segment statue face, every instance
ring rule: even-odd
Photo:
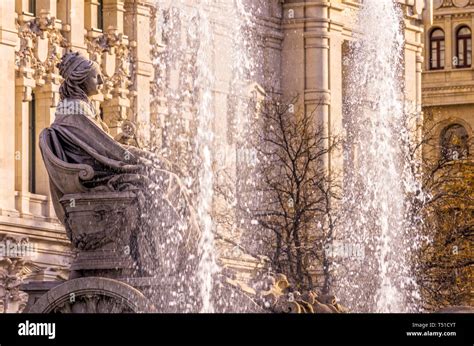
[[[100,70],[98,65],[94,63],[93,67],[92,68],[89,73],[89,75],[84,84],[86,94],[89,96],[97,95],[99,92],[101,85],[103,85],[104,81]]]

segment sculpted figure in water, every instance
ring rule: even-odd
[[[100,117],[91,101],[90,97],[98,93],[104,81],[98,65],[78,53],[71,52],[64,55],[59,66],[59,71],[64,80],[60,88],[60,101],[57,106],[54,123],[41,134],[47,139],[48,153],[53,153],[55,158],[68,164],[87,165],[93,168],[93,177],[81,178],[78,185],[73,185],[45,159],[50,180],[52,200],[58,217],[68,229],[65,210],[59,201],[65,193],[85,193],[96,194],[114,192],[132,191],[136,196],[136,206],[140,214],[130,245],[130,250],[136,262],[138,273],[160,273],[163,277],[192,270],[195,263],[188,260],[197,243],[198,229],[191,207],[188,201],[186,190],[177,175],[171,172],[169,164],[151,153],[134,147],[120,144],[109,135],[107,126]],[[46,151],[42,146],[43,159]]]

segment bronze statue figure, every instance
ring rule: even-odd
[[[90,97],[98,93],[103,80],[99,66],[78,53],[66,53],[58,67],[64,80],[60,88],[60,99],[53,123],[40,134],[40,147],[50,179],[51,195],[57,216],[65,226],[70,239],[79,253],[73,264],[71,277],[92,276],[121,277],[168,276],[182,274],[194,270],[195,262],[189,260],[199,237],[198,227],[189,203],[186,191],[178,176],[170,171],[170,165],[153,154],[137,148],[120,144],[108,134],[108,128],[96,111]]]

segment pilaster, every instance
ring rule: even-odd
[[[304,39],[305,61],[305,79],[304,102],[305,112],[316,114],[316,126],[322,126],[323,131],[322,136],[329,139],[331,92],[329,88],[329,51],[330,47],[329,22],[329,2],[324,1],[318,2],[310,0],[305,0],[305,22]],[[330,171],[330,159],[329,155],[325,155],[323,159],[323,165],[326,170]],[[323,145],[327,148],[330,142],[327,139]]]
[[[61,0],[58,5],[57,11],[58,13],[58,18],[63,22],[62,30],[68,43],[68,46],[71,50],[85,52],[84,28],[85,18],[85,4],[84,0]]]
[[[42,11],[45,13],[47,13],[52,17],[57,17],[57,0],[36,0],[36,2],[37,14],[38,14]],[[41,11],[37,11],[40,10],[41,10]]]
[[[15,164],[15,190],[17,191],[16,202],[16,206],[19,212],[23,214],[30,214],[29,199],[24,197],[29,193],[29,159],[30,155],[29,138],[30,119],[29,114],[30,101],[32,100],[32,91],[35,84],[33,79],[21,77],[17,79],[16,87],[15,110]]]
[[[59,100],[59,84],[48,83],[40,87],[37,87],[35,91],[36,115],[36,151],[39,155],[36,155],[36,174],[35,181],[36,189],[35,193],[40,195],[47,196],[49,202],[45,211],[45,216],[52,217],[55,215],[52,203],[50,197],[49,178],[40,153],[39,144],[39,137],[40,133],[44,128],[49,127],[54,120],[55,108]]]
[[[124,11],[125,13],[124,4],[124,0],[103,0],[103,12],[104,30],[108,30],[110,26],[114,27],[116,29],[120,32],[124,32]]]
[[[138,136],[142,142],[149,143],[150,139],[150,129],[151,117],[150,113],[151,93],[151,88],[150,83],[152,79],[153,72],[153,68],[151,60],[150,33],[151,1],[139,1],[125,0],[125,25],[124,32],[129,38],[132,51],[132,57],[134,62],[133,81],[133,93],[130,120],[134,121],[138,126]]]
[[[452,32],[453,30],[452,19],[451,15],[447,15],[446,14],[444,23],[445,43],[445,69],[449,70],[453,68],[453,66],[452,62],[453,62],[452,58],[454,55],[453,47],[454,37]],[[426,69],[429,69],[429,65],[428,68]]]
[[[2,79],[1,84],[0,102],[2,113],[0,120],[0,137],[2,141],[0,148],[0,179],[1,183],[0,194],[0,214],[4,214],[15,209],[15,200],[14,196],[15,186],[15,173],[13,167],[15,167],[15,137],[13,136],[15,129],[15,48],[18,39],[15,24],[15,1],[3,1],[0,7],[0,57],[0,75]]]

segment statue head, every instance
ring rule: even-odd
[[[60,93],[61,99],[69,98],[76,99],[88,100],[88,97],[98,94],[100,86],[103,84],[103,78],[98,64],[88,59],[77,52],[68,52],[63,56],[61,61],[58,65],[59,71],[64,80],[60,88]]]

